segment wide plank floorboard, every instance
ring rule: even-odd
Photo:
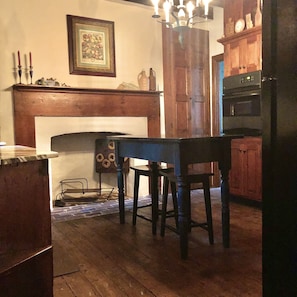
[[[69,254],[79,266],[79,271],[54,278],[54,297],[119,296],[195,297],[233,297],[262,296],[261,233],[261,210],[255,208],[230,202],[231,248],[225,249],[222,245],[221,222],[221,209],[220,200],[215,198],[212,202],[213,208],[213,218],[215,242],[213,246],[209,245],[207,231],[195,227],[189,235],[189,257],[186,261],[180,259],[178,235],[167,229],[164,239],[159,234],[152,236],[151,223],[138,218],[136,227],[132,226],[132,216],[130,211],[126,212],[126,224],[120,225],[118,214],[105,215],[86,219],[82,219],[53,223],[53,239],[63,244]],[[192,215],[202,220],[205,218],[204,203],[199,194],[192,202]]]

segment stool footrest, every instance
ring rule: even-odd
[[[189,229],[197,227],[199,227],[207,231],[209,230],[208,223],[206,222],[202,223],[194,222],[196,221],[191,221],[189,228]],[[172,226],[172,225],[165,224],[165,227],[170,230],[178,234],[179,234],[179,232],[177,228]]]
[[[143,215],[139,214],[136,215],[136,216],[150,222],[152,222],[152,219]]]
[[[140,209],[148,207],[152,207],[152,204],[151,203],[149,204],[138,206],[136,207],[139,209]]]

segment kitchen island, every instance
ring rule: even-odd
[[[0,198],[0,296],[13,297],[21,296],[26,297],[53,297],[53,260],[51,234],[50,200],[49,195],[48,170],[48,159],[59,156],[56,152],[39,152],[33,148],[22,146],[0,146],[0,187],[1,191]]]
[[[181,259],[187,259],[188,255],[188,228],[189,224],[188,220],[190,211],[189,206],[190,192],[187,183],[188,166],[191,164],[200,163],[217,162],[221,173],[221,191],[222,213],[222,234],[224,247],[228,248],[230,244],[229,193],[229,171],[231,168],[231,140],[235,138],[241,138],[241,136],[230,135],[206,136],[183,138],[175,138],[157,137],[153,138],[144,136],[122,135],[118,136],[116,135],[107,137],[115,142],[116,163],[118,164],[119,211],[120,213],[120,223],[125,223],[125,218],[124,199],[125,193],[123,177],[123,162],[125,157],[143,159],[152,162],[152,176],[151,180],[152,198],[152,233],[156,235],[156,228],[158,213],[158,185],[157,162],[162,162],[173,165],[175,174],[177,178],[178,192],[178,214],[180,243]]]

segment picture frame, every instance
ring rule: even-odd
[[[70,15],[67,15],[68,44],[69,58],[69,68],[70,74],[99,76],[116,77],[115,51],[114,24],[115,22]]]

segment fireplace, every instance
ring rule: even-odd
[[[46,151],[51,149],[51,143],[52,137],[69,133],[96,132],[117,132],[140,135],[156,136],[160,136],[160,111],[159,92],[95,89],[70,88],[58,87],[50,87],[23,85],[13,85],[14,114],[15,142],[17,144],[35,147],[40,151]],[[50,186],[52,199],[55,194],[53,181],[57,178],[56,173],[52,172],[51,163],[50,166]],[[53,159],[50,163],[55,162],[60,162],[63,157],[62,153],[57,159]],[[128,179],[128,193],[131,188],[132,181]]]
[[[100,137],[100,134],[107,131],[116,133],[135,134],[137,135],[142,134],[147,135],[147,119],[144,117],[53,117],[39,116],[35,118],[36,142],[36,147],[44,151],[53,150],[59,152],[59,157],[49,160],[50,164],[51,196],[52,200],[56,199],[61,192],[60,181],[67,178],[84,177],[88,179],[90,187],[98,187],[98,175],[95,170],[94,157],[95,143],[96,139]],[[116,178],[109,174],[104,176],[104,187],[108,184],[111,186],[116,186]],[[131,189],[133,181],[133,176],[127,178],[127,193],[130,197],[132,193]]]

